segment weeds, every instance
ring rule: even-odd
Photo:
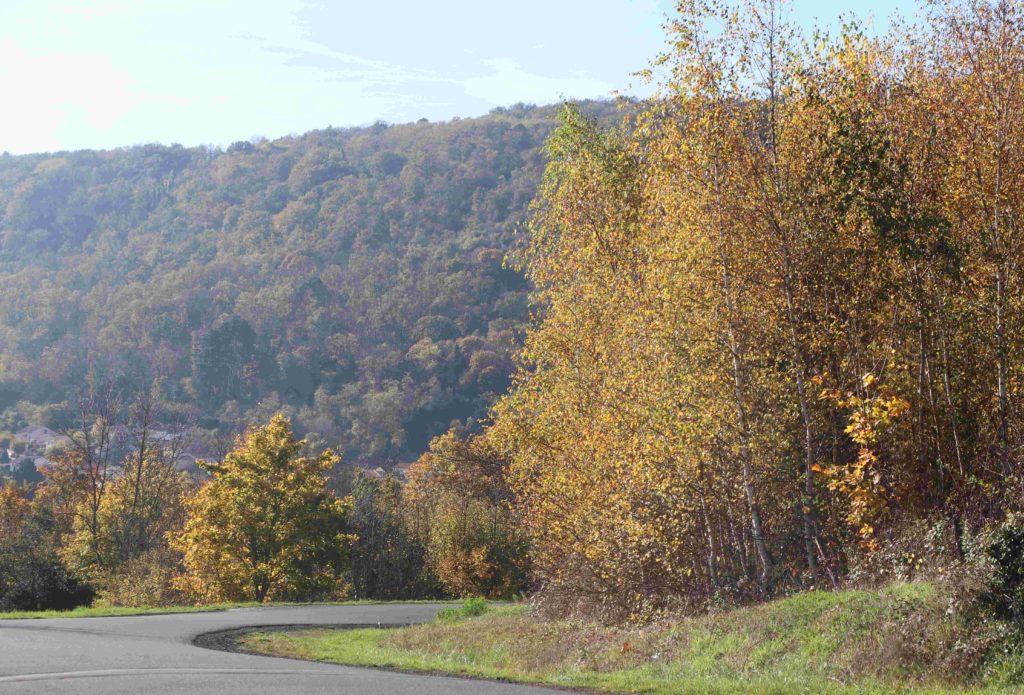
[[[470,597],[465,599],[461,605],[442,609],[436,614],[436,621],[443,623],[456,623],[471,618],[480,616],[488,611],[488,605],[485,599],[481,597]]]

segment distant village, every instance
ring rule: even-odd
[[[391,465],[387,468],[380,466],[372,467],[368,466],[356,467],[356,473],[370,479],[382,479],[390,475],[401,482],[407,482],[409,470],[413,463],[400,463]]]
[[[44,472],[55,466],[52,459],[70,443],[67,437],[45,426],[27,426],[13,433],[0,434],[0,480],[14,479],[20,482],[33,482],[41,479]],[[194,474],[199,472],[197,460],[215,458],[212,452],[205,450],[200,444],[190,441],[179,443],[174,462],[175,470]],[[386,467],[382,465],[364,465],[353,468],[356,474],[369,479],[383,479],[389,475],[402,482],[407,481],[411,463],[393,464],[389,461]],[[149,432],[150,439],[157,444],[169,445],[184,437],[189,437],[188,433],[175,433],[154,429]],[[111,468],[110,475],[117,475],[119,467],[115,464]],[[114,434],[128,435],[126,431]]]
[[[0,434],[0,479],[11,478],[27,480],[39,479],[44,471],[52,468],[54,464],[52,460],[70,441],[65,436],[45,426],[27,426],[11,434]],[[196,463],[205,453],[185,444],[175,456],[174,469],[186,472],[194,472],[198,470]],[[159,430],[151,430],[148,435],[154,443],[167,444],[187,435],[167,432]],[[117,468],[115,464],[110,472],[116,476]],[[114,435],[123,435],[127,432],[116,431]]]

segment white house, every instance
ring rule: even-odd
[[[43,449],[61,441],[63,437],[52,430],[44,426],[36,426],[34,427],[27,427],[15,433],[16,437],[24,441],[38,449]]]

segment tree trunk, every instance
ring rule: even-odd
[[[808,569],[813,575],[816,570],[816,547],[819,545],[814,522],[815,510],[813,470],[815,459],[814,438],[809,404],[807,396],[804,371],[805,367],[803,354],[797,331],[795,304],[792,287],[792,277],[788,246],[784,241],[784,282],[791,357],[792,358],[803,430],[804,463],[803,468],[803,486],[801,504],[801,511],[803,519],[805,554]]]

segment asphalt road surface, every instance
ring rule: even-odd
[[[251,608],[218,612],[119,617],[0,621],[0,690],[1,694],[72,693],[85,695],[186,693],[190,695],[252,695],[292,693],[383,695],[431,695],[443,693],[519,694],[559,692],[553,690],[466,679],[398,673],[204,649],[192,643],[199,636],[207,633],[258,626],[406,624],[431,620],[440,606],[428,604],[383,604],[377,605],[281,607]]]

